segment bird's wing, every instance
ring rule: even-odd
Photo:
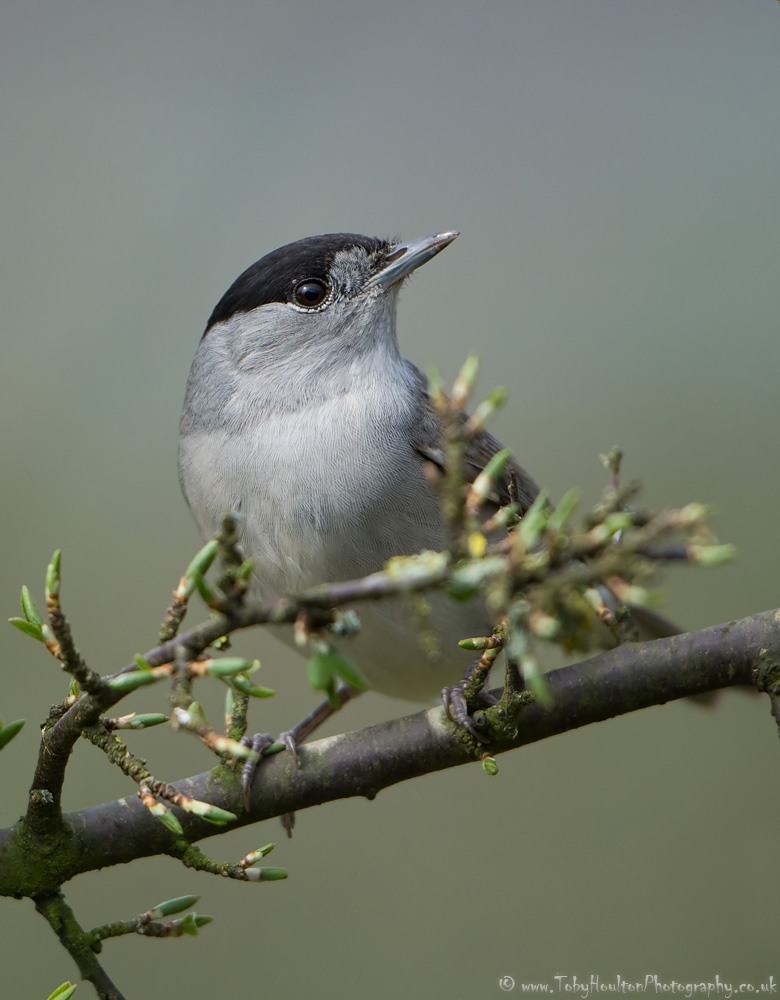
[[[426,476],[435,488],[440,488],[446,471],[446,460],[442,445],[442,424],[432,400],[426,393],[415,448],[424,460]],[[519,503],[521,516],[526,513],[539,492],[538,484],[511,458],[496,483],[494,493],[484,508],[484,516],[488,517],[499,507],[514,501]],[[485,467],[492,456],[502,449],[502,445],[486,431],[482,431],[466,445],[465,470],[467,481],[472,482]],[[632,610],[642,640],[676,635],[682,631],[679,627],[654,611],[631,605]],[[611,592],[604,584],[603,596],[609,606],[619,603]],[[607,648],[615,644],[612,634],[604,627],[604,644]],[[461,419],[466,420],[468,415],[463,414]]]
[[[419,427],[414,446],[426,462],[426,476],[434,486],[440,483],[446,470],[446,459],[442,445],[442,424],[431,398],[425,393]],[[496,482],[494,492],[491,498],[497,507],[505,505],[513,500],[519,504],[521,516],[528,510],[539,492],[539,488],[532,478],[511,458]],[[464,466],[467,482],[472,483],[493,456],[504,448],[488,431],[482,430],[467,443]],[[461,419],[465,422],[468,415],[462,414]]]

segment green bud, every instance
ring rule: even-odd
[[[688,546],[688,553],[690,558],[699,565],[707,567],[716,566],[733,560],[737,554],[737,549],[735,545],[728,544],[701,545],[693,543]]]
[[[615,534],[629,529],[633,524],[633,517],[631,513],[626,511],[620,511],[609,514],[605,519],[604,524],[610,534]]]
[[[22,632],[36,639],[41,642],[44,642],[44,639],[42,626],[34,622],[18,617],[11,617],[8,620],[13,626]]]
[[[156,817],[163,825],[175,834],[181,836],[183,835],[183,830],[180,823],[175,814],[161,803],[157,803],[156,805],[149,808],[150,813]]]
[[[189,704],[186,710],[192,721],[207,725],[207,721],[205,711],[202,706],[198,701],[193,700]]]
[[[485,773],[491,776],[496,776],[498,773],[498,765],[494,758],[490,756],[482,757],[482,766]]]
[[[262,868],[250,868],[246,869],[246,876],[248,881],[269,881],[282,880],[288,878],[288,870],[283,868],[264,867]]]
[[[442,381],[441,373],[438,368],[434,366],[429,369],[428,374],[428,386],[431,396],[434,396],[441,391]]]
[[[209,676],[220,677],[232,676],[238,674],[244,674],[256,671],[260,666],[259,660],[249,661],[245,659],[232,657],[209,660],[205,671]]]
[[[533,549],[540,539],[546,525],[549,516],[547,511],[548,497],[546,490],[542,490],[537,496],[530,508],[522,517],[517,528],[517,534],[523,546],[527,550]]]
[[[254,565],[254,559],[248,558],[235,569],[234,573],[235,579],[245,581],[250,578]]]
[[[69,1000],[74,994],[77,988],[77,984],[72,984],[69,982],[65,982],[58,987],[46,1000]]]
[[[258,760],[261,755],[235,740],[225,737],[220,737],[220,742],[215,748],[217,751],[226,753],[232,756],[248,760]]]
[[[216,609],[222,606],[222,599],[211,587],[201,574],[196,573],[193,577],[194,586],[205,603],[211,608]]]
[[[470,355],[464,363],[453,385],[451,395],[451,400],[454,407],[462,409],[468,399],[471,392],[479,370],[479,360],[477,355]]]
[[[619,473],[623,456],[623,452],[618,446],[614,446],[608,454],[603,454],[599,456],[602,464],[607,470],[612,472],[616,477]]]
[[[181,587],[177,593],[180,598],[186,600],[192,593],[196,585],[195,578],[199,576],[202,577],[208,570],[216,557],[219,547],[219,542],[215,539],[208,542],[192,559],[185,572],[186,585],[182,593]]]
[[[714,513],[714,506],[693,502],[688,504],[679,511],[679,517],[681,526],[685,527],[693,525],[702,521]]]
[[[270,853],[276,845],[272,843],[253,851],[248,854],[238,863],[241,868],[248,868],[255,864]]]
[[[477,498],[481,501],[486,498],[494,487],[496,481],[502,474],[511,456],[511,449],[503,449],[492,456],[484,468],[475,479],[470,491],[470,495]]]
[[[114,720],[113,730],[140,730],[162,724],[168,721],[168,717],[160,713],[153,713],[139,714],[134,713]]]
[[[106,681],[107,686],[115,693],[123,695],[127,694],[143,686],[155,683],[159,679],[150,669],[126,672],[115,676]]]
[[[150,728],[167,722],[169,717],[161,713],[145,713],[136,715],[133,721],[131,728],[136,729],[141,729]]]
[[[490,637],[474,637],[461,640],[457,643],[461,648],[472,651],[477,651],[484,650],[488,645],[490,641]]]
[[[151,665],[147,662],[141,654],[134,654],[133,658],[136,665],[139,669],[148,671],[152,669]]]
[[[56,601],[59,597],[61,580],[61,550],[57,549],[53,554],[46,572],[45,588],[47,605],[52,600]]]
[[[509,393],[508,387],[504,386],[498,386],[488,392],[485,399],[493,408],[498,408],[504,405]]]
[[[157,905],[150,909],[147,914],[151,920],[156,920],[179,913],[195,905],[200,899],[199,895],[190,894],[174,898]]]
[[[198,926],[195,914],[191,913],[172,922],[172,925],[180,928],[181,932],[190,936],[197,936],[198,932]]]
[[[551,513],[547,522],[547,527],[551,532],[556,533],[560,532],[568,523],[572,516],[580,500],[581,495],[580,490],[576,488],[572,488],[567,491],[561,499],[554,511]]]
[[[237,816],[231,812],[205,802],[192,799],[186,807],[186,811],[198,816],[215,825],[222,826],[237,819]]]
[[[21,606],[24,617],[28,622],[34,623],[40,626],[43,622],[43,618],[37,608],[33,600],[29,590],[26,586],[22,586],[21,593]]]
[[[231,688],[251,697],[264,698],[274,696],[276,692],[272,689],[258,685],[254,685],[245,677],[238,676],[234,677],[226,677],[222,678]]]
[[[9,724],[0,730],[0,751],[16,736],[25,724],[25,720],[21,719]]]
[[[481,429],[498,409],[504,404],[508,395],[508,391],[507,387],[497,387],[488,393],[484,400],[476,407],[468,422],[469,430],[473,433]]]
[[[517,524],[519,520],[518,516],[519,506],[517,503],[510,503],[500,508],[489,520],[485,525],[485,530],[491,531],[503,529],[510,525]]]

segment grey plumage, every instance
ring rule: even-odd
[[[315,583],[358,577],[381,568],[388,558],[446,546],[439,499],[424,469],[440,455],[440,427],[420,371],[400,355],[395,331],[397,294],[403,277],[456,238],[454,233],[402,245],[341,234],[313,238],[303,253],[299,243],[276,252],[272,265],[253,264],[244,290],[239,279],[216,309],[191,368],[181,423],[179,466],[181,485],[203,535],[212,537],[226,511],[238,511],[243,549],[255,558],[254,594],[265,597],[294,592]],[[479,601],[463,606],[432,595],[432,620],[442,642],[442,657],[431,663],[421,649],[409,601],[384,601],[360,608],[364,631],[345,647],[377,690],[399,697],[428,699],[460,678],[470,656],[457,648],[457,640],[490,627]],[[328,300],[314,309],[299,306],[294,290],[311,277],[327,285]],[[467,459],[474,476],[501,446],[487,433],[477,438]],[[538,488],[522,469],[515,467],[524,503],[530,504]]]

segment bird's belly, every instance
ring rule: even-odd
[[[284,425],[265,427],[262,435],[211,434],[183,438],[180,449],[180,471],[183,488],[203,535],[213,538],[226,511],[240,514],[238,529],[244,551],[255,560],[255,592],[262,597],[276,596],[316,584],[359,577],[381,569],[389,557],[445,547],[445,535],[439,500],[424,478],[422,462],[409,446],[392,451],[392,445],[364,428],[358,433],[321,420],[319,435],[290,433],[289,414]]]
[[[357,578],[382,569],[389,557],[443,549],[446,543],[439,499],[425,480],[421,462],[411,448],[388,455],[387,441],[352,440],[347,447],[334,447],[333,440],[319,447],[309,434],[305,451],[285,448],[285,439],[267,429],[255,446],[211,434],[207,441],[184,440],[180,457],[183,487],[204,535],[213,537],[226,511],[237,511],[241,547],[255,561],[251,598],[262,599],[292,593],[317,584]],[[443,685],[456,683],[471,660],[456,644],[460,638],[484,633],[489,627],[481,600],[458,604],[437,593],[426,595],[431,605],[430,626],[439,639],[439,655],[431,659],[424,649],[412,598],[404,597],[355,604],[363,626],[358,636],[340,641],[344,651],[365,673],[373,690],[395,697],[424,701],[434,699]],[[292,642],[291,628],[273,629],[286,642]]]
[[[491,631],[487,616],[481,601],[453,602],[440,593],[426,595],[431,611],[423,626],[435,635],[437,648],[432,652],[426,648],[412,598],[401,596],[378,601],[357,602],[353,607],[360,619],[361,629],[357,635],[336,642],[341,651],[360,668],[368,680],[370,689],[391,697],[418,702],[433,702],[440,694],[443,687],[457,684],[476,654],[458,648],[457,640]],[[273,626],[274,634],[289,646],[293,644],[292,626]]]

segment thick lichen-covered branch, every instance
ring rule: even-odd
[[[511,703],[484,709],[487,747],[493,755],[618,715],[692,695],[738,685],[751,685],[761,690],[773,690],[780,681],[780,611],[770,611],[727,624],[637,645],[627,645],[546,675],[552,704],[545,708],[538,704],[522,705],[515,714]],[[225,766],[175,783],[179,793],[236,813],[237,819],[224,828],[230,829],[341,798],[356,796],[372,798],[382,789],[411,778],[480,759],[486,749],[458,731],[445,719],[440,708],[299,747],[300,769],[288,754],[279,754],[263,763],[254,782],[249,808],[244,810],[238,775]],[[57,869],[47,872],[45,859],[38,857],[31,867],[19,827],[0,832],[0,894],[38,894],[48,879],[57,883],[83,872],[160,853],[177,853],[178,839],[153,819],[137,799],[124,799],[64,816],[71,847],[59,856]],[[215,834],[214,826],[192,815],[180,815],[185,838],[190,842]]]

